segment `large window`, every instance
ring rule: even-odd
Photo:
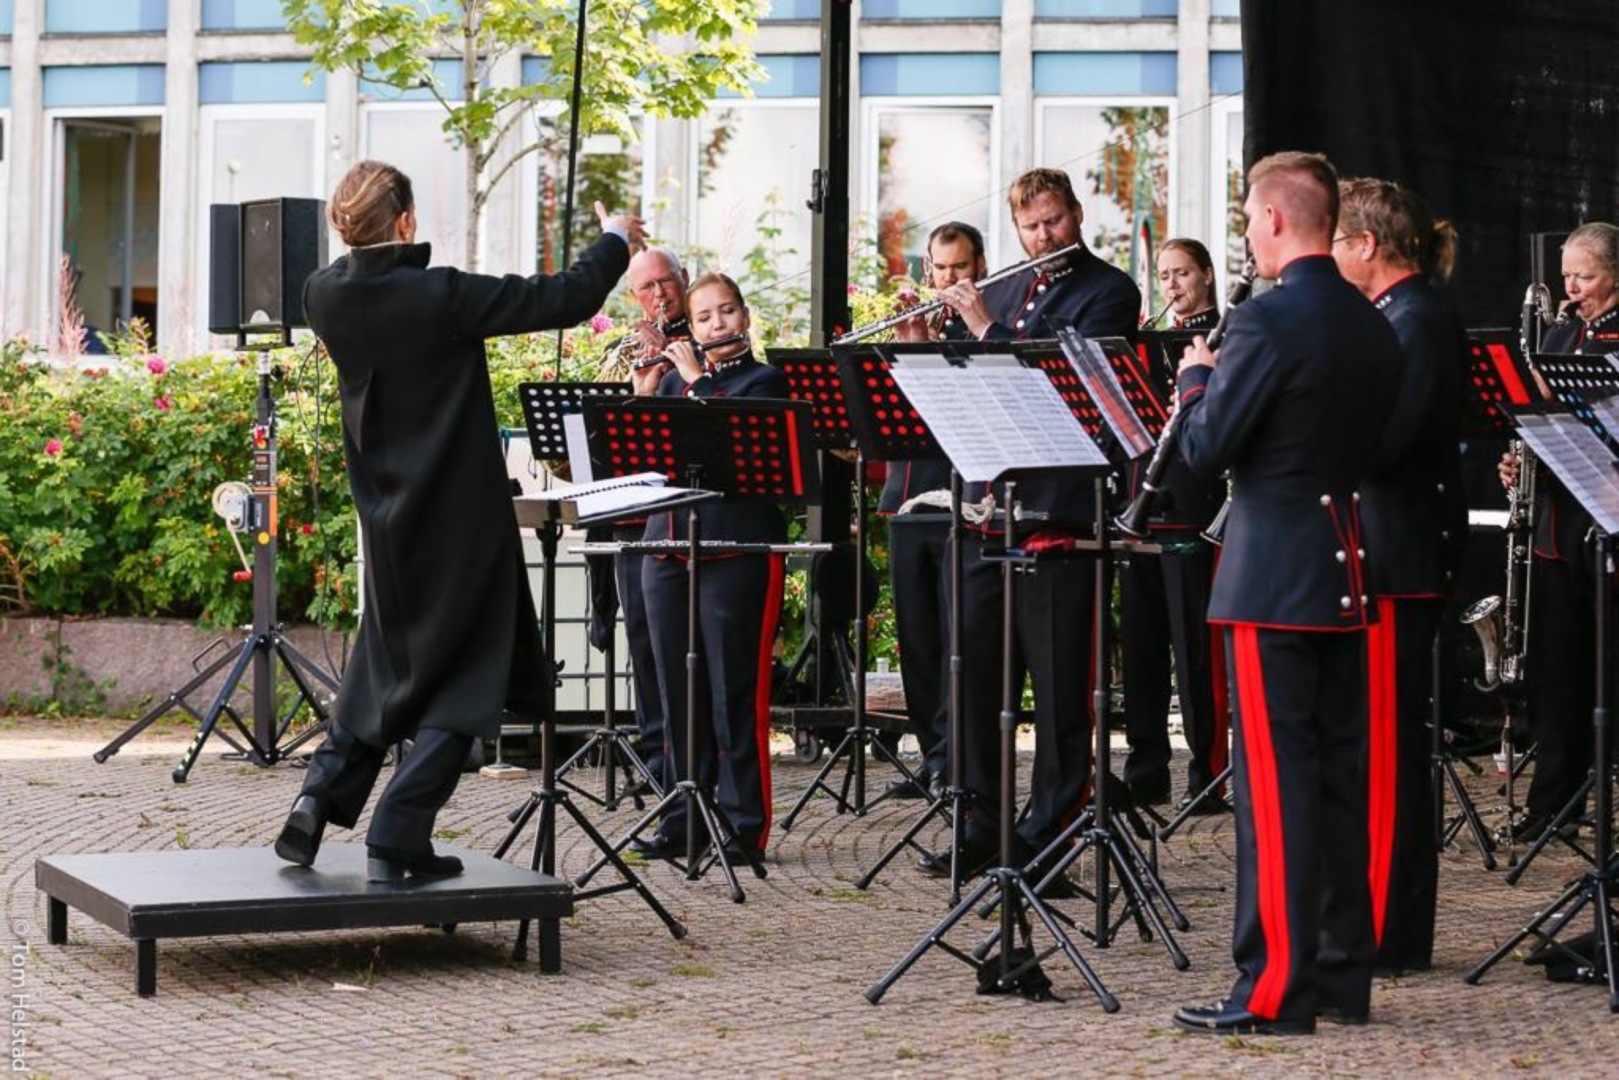
[[[645,163],[656,156],[650,143],[651,127],[640,117],[633,117],[634,138],[608,134],[591,135],[581,140],[575,171],[570,258],[574,258],[601,234],[593,206],[597,200],[614,212],[634,210],[646,217],[658,195],[648,190]],[[563,234],[568,172],[568,130],[552,113],[538,114],[526,130],[541,140],[542,149],[534,154],[533,185],[526,197],[534,206],[534,227],[525,234],[536,238],[532,268],[548,274],[565,268]],[[517,175],[511,175],[501,183],[517,183]]]
[[[1215,209],[1210,248],[1214,258],[1222,295],[1226,293],[1228,279],[1239,272],[1246,257],[1245,233],[1246,219],[1242,211],[1245,194],[1243,145],[1244,133],[1242,102],[1240,98],[1228,98],[1216,102],[1211,108],[1211,175],[1212,181],[1211,204]]]
[[[401,103],[378,103],[362,106],[362,137],[365,156],[394,164],[412,179],[418,219],[418,241],[432,243],[434,265],[465,265],[467,213],[465,152],[451,147],[441,127],[445,115],[442,107]]]
[[[1037,160],[1068,172],[1084,209],[1083,239],[1101,258],[1128,272],[1142,286],[1144,298],[1155,312],[1161,305],[1152,260],[1159,244],[1170,236],[1170,204],[1171,149],[1169,103],[1136,100],[1108,101],[1075,99],[1040,102]]]
[[[168,0],[45,0],[45,33],[106,33],[161,32],[166,29]]]
[[[875,151],[867,159],[867,206],[875,211],[878,249],[886,275],[919,275],[928,235],[933,227],[948,221],[962,221],[982,230],[990,251],[995,251],[1002,216],[994,169],[998,146],[994,107],[986,104],[883,103],[868,106],[868,129],[875,140]]]
[[[1037,18],[1102,20],[1107,19],[1174,18],[1178,12],[1179,0],[1035,0],[1035,14]]]
[[[871,20],[999,20],[1001,12],[1001,0],[865,0],[862,6],[862,17]]]
[[[201,27],[205,30],[248,30],[281,29],[286,25],[281,0],[202,0]]]

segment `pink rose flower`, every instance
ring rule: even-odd
[[[610,317],[601,313],[597,313],[590,321],[590,326],[593,332],[597,334],[603,334],[613,329],[614,323]]]
[[[153,356],[148,359],[146,366],[149,373],[155,376],[160,376],[166,373],[168,369],[166,362],[160,356]]]
[[[300,530],[303,535],[312,535],[315,531],[315,525],[306,523],[300,526]]]
[[[153,402],[154,407],[160,411],[168,411],[171,407],[171,401],[167,395],[158,395]]]
[[[847,295],[854,296],[858,294],[859,290],[859,285],[850,282],[846,287]]]
[[[45,443],[44,452],[47,456],[58,456],[62,452],[64,445],[60,439],[52,438]]]

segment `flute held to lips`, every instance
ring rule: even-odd
[[[709,351],[747,341],[749,336],[745,333],[739,333],[720,338],[705,344],[690,342],[700,359]],[[635,371],[642,371],[662,363],[671,362],[666,352],[632,362],[631,369]]]

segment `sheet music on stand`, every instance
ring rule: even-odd
[[[606,523],[627,516],[637,517],[653,509],[667,510],[712,497],[709,493],[689,488],[670,486],[662,473],[644,472],[605,480],[560,487],[515,497],[514,506],[519,526],[525,528],[537,528],[553,520],[572,525]]]
[[[1549,469],[1583,508],[1591,514],[1598,528],[1610,536],[1619,535],[1619,464],[1605,442],[1583,422],[1568,414],[1549,412],[1525,412],[1518,415],[1518,430],[1539,461]]]
[[[1619,392],[1619,355],[1540,354],[1535,357],[1535,365],[1559,402],[1566,406],[1569,412],[1596,432],[1599,437],[1618,453],[1619,445],[1614,436],[1619,430],[1603,422],[1592,407],[1593,399]]]
[[[1151,393],[1152,388],[1145,375],[1133,370],[1138,356],[1123,338],[1087,339],[1070,325],[1058,330],[1058,339],[1063,352],[1080,377],[1086,389],[1126,456],[1133,459],[1151,451],[1156,444],[1156,437],[1147,428],[1137,410],[1141,408],[1159,418],[1159,431],[1167,420],[1167,407]],[[1132,392],[1126,390],[1115,366],[1121,367],[1133,381]]]
[[[1012,472],[1021,475],[1064,469],[1109,470],[1109,460],[1083,430],[1047,376],[1007,358],[983,357],[966,366],[954,366],[941,354],[933,358],[918,356],[892,367],[893,378],[918,412],[965,482],[993,482]]]

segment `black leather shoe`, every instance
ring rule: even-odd
[[[948,878],[950,874],[950,856],[948,851],[939,853],[933,853],[925,852],[919,856],[916,862],[917,869],[926,876],[933,878]]]
[[[1178,802],[1175,809],[1177,815],[1189,812],[1189,816],[1213,816],[1229,812],[1232,808],[1225,798],[1217,793],[1210,793],[1199,800],[1198,793],[1185,794]]]
[[[686,841],[684,837],[675,838],[656,832],[649,837],[636,837],[630,842],[629,851],[646,860],[663,860],[684,858],[686,854]],[[704,849],[699,846],[699,854]]]
[[[1159,780],[1137,780],[1125,782],[1131,803],[1137,807],[1166,804],[1169,800],[1171,785],[1167,776]]]
[[[883,798],[899,800],[917,800],[927,798],[931,778],[926,774],[919,774],[913,779],[902,776],[890,781],[883,790]]]
[[[1340,1026],[1364,1026],[1368,1024],[1369,1018],[1368,1012],[1364,1010],[1353,1010],[1334,1005],[1320,1005],[1317,1010],[1318,1019]]]
[[[274,845],[274,851],[278,857],[290,863],[305,867],[311,866],[316,858],[326,822],[317,798],[310,795],[300,795],[295,801],[292,809]]]
[[[455,876],[463,873],[463,863],[458,857],[438,855],[432,852],[412,852],[376,845],[367,845],[367,881],[374,883],[399,883],[408,877],[421,878],[435,878]]]
[[[1261,1017],[1228,999],[1224,999],[1208,1005],[1184,1006],[1176,1010],[1174,1024],[1182,1030],[1193,1033],[1219,1035],[1301,1035],[1314,1034],[1316,1026],[1315,1019],[1272,1019]]]
[[[1512,844],[1532,844],[1542,836],[1552,824],[1554,819],[1551,815],[1531,812],[1527,814],[1511,827],[1510,836]],[[1572,819],[1558,826],[1557,835],[1567,839],[1573,839],[1578,833],[1578,819]]]

